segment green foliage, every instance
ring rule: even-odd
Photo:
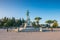
[[[46,23],[50,24],[54,22],[53,20],[47,20]]]
[[[32,26],[35,27],[36,27],[36,23],[34,22],[32,22]]]
[[[3,17],[5,18],[0,19],[0,28],[6,28],[15,27],[19,27],[19,26],[23,24],[21,23],[25,23],[25,20],[24,19],[20,20],[22,19],[15,19],[13,16],[11,20],[11,18]]]
[[[16,18],[12,17],[11,22],[11,26],[15,26],[15,19]]]
[[[16,20],[16,26],[20,27],[18,26],[22,25],[22,20],[20,19],[18,20]]]
[[[53,28],[57,28],[58,26],[58,25],[57,21],[54,21],[53,26]]]
[[[32,22],[32,26],[35,28],[39,28],[40,27],[39,23],[37,26],[35,22]]]
[[[22,17],[22,21],[21,19],[22,23],[25,23],[25,21]]]
[[[56,20],[48,20],[45,22],[49,24],[49,25],[53,23],[52,27],[54,28],[58,27],[58,24]]]
[[[51,24],[55,22],[52,20],[48,20],[45,22],[49,24],[49,27],[51,27]]]
[[[39,17],[35,17],[35,18],[37,25],[39,24],[39,20],[43,19]]]
[[[35,20],[38,21],[43,18],[38,17],[35,17]]]
[[[2,26],[2,21],[0,19],[0,26]]]
[[[8,19],[7,17],[4,17],[3,20],[4,23],[6,23]]]
[[[35,17],[36,22],[33,22],[32,24],[35,28],[39,28],[41,26],[39,24],[39,20],[43,19],[39,17]]]

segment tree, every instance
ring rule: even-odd
[[[3,27],[3,24],[0,18],[0,28],[3,28],[2,25]]]
[[[39,17],[35,17],[36,23],[36,27],[40,28],[38,27],[40,27],[39,20],[43,19]]]
[[[5,28],[8,28],[12,26],[12,20],[10,19],[8,19],[6,23],[4,23]]]
[[[9,28],[8,23],[4,23],[4,26],[7,30],[8,33],[8,26]]]
[[[53,27],[50,25],[55,22],[52,20],[47,20],[46,23],[48,23],[51,28],[51,31],[53,31]]]
[[[22,19],[22,23],[25,23],[25,21],[23,17]]]
[[[4,26],[7,30],[8,33],[8,29],[11,25],[11,20],[8,20],[5,24],[4,22]]]
[[[25,23],[25,20],[24,19],[20,20],[22,19],[15,19],[13,16],[11,20],[11,18],[3,17],[5,18],[0,19],[0,28],[10,28],[8,27],[12,28],[10,27],[15,27],[15,28],[21,25],[23,24],[21,23]]]
[[[16,26],[20,27],[18,26],[22,25],[22,23],[21,19],[17,19],[19,20],[16,20]]]
[[[48,24],[51,28],[51,24],[55,21],[51,20],[47,20],[46,23],[48,23]]]
[[[39,24],[39,20],[43,19],[39,17],[35,17],[35,19],[38,26]]]
[[[7,17],[4,17],[3,20],[4,23],[6,23],[8,19]]]
[[[4,28],[8,28],[9,24],[8,26],[8,23],[4,23]]]
[[[16,18],[12,17],[11,22],[12,22],[12,26],[15,26],[15,19]]]
[[[56,20],[54,20],[53,27],[56,28],[58,27],[58,24]]]
[[[34,22],[32,22],[32,25],[35,29],[36,27],[36,23]]]

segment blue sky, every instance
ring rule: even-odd
[[[26,19],[26,11],[29,10],[30,12],[30,19],[33,20],[35,20],[33,19],[37,16],[42,18],[43,19],[39,22],[44,23],[45,23],[45,21],[50,19],[53,20],[54,20],[54,19],[58,21],[59,24],[60,22],[60,1],[58,0],[0,0],[0,18],[7,16],[5,17],[10,17],[21,18],[19,17]]]

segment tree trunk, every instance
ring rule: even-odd
[[[7,27],[7,31],[8,33],[8,29]]]

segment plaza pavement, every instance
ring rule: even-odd
[[[0,40],[60,40],[60,32],[59,31],[55,32],[50,32],[52,31],[48,32],[6,32],[6,30],[4,29],[0,29]]]

